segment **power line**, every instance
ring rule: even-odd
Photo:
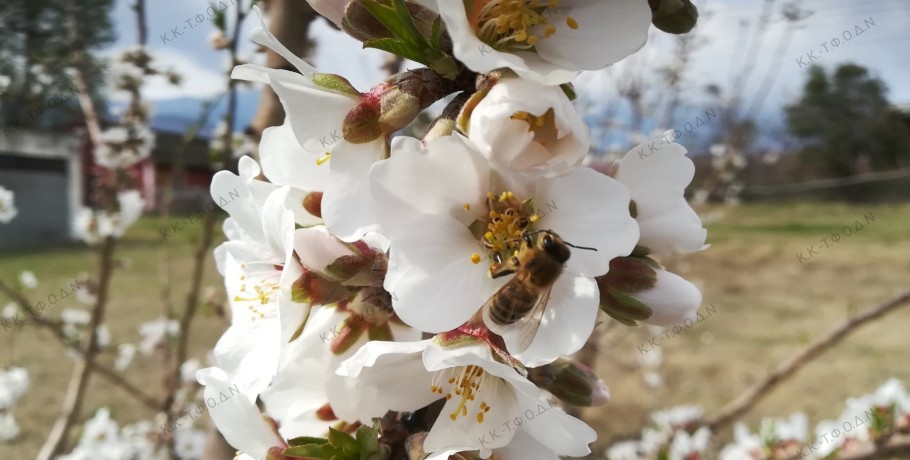
[[[841,178],[824,179],[792,184],[773,186],[752,186],[744,189],[744,193],[749,193],[759,195],[771,195],[781,193],[788,193],[812,190],[835,188],[862,183],[877,182],[893,180],[906,177],[910,177],[910,168],[850,176]]]

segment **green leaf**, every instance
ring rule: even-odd
[[[309,445],[290,447],[284,450],[283,455],[294,458],[313,459],[325,459],[327,460],[331,458],[334,452],[332,450],[328,450],[323,447],[329,445],[319,445],[311,444]]]
[[[310,444],[322,445],[330,442],[324,438],[311,437],[303,436],[304,437],[299,437],[288,440],[289,446],[302,446]]]
[[[373,48],[382,50],[422,64],[427,65],[429,61],[424,52],[420,49],[399,40],[386,38],[371,39],[363,43],[364,48]]]
[[[421,33],[414,22],[409,9],[403,0],[393,0],[394,8],[400,22],[406,29],[408,34],[400,38],[412,45],[421,49],[432,48],[431,46],[428,46],[426,39]]]
[[[441,46],[442,24],[441,17],[436,17],[433,23],[432,27],[431,36],[429,42],[434,50],[440,50]]]
[[[354,456],[359,457],[360,447],[359,443],[354,438],[354,437],[347,433],[330,427],[328,438],[330,444],[337,449],[338,449],[343,453],[345,457]]]
[[[372,428],[367,426],[360,426],[356,432],[355,435],[360,448],[360,460],[365,460],[375,453],[380,451],[380,447],[378,441],[378,432]]]
[[[384,5],[375,0],[362,0],[361,3],[373,16],[378,21],[396,37],[414,44],[413,38],[409,38],[410,32],[408,27],[400,22],[398,13],[393,6]]]

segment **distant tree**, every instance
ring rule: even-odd
[[[870,75],[866,68],[852,64],[842,64],[829,75],[820,66],[813,66],[809,71],[809,77],[800,101],[786,107],[788,130],[801,141],[800,159],[836,177],[841,177],[869,171],[894,169],[910,164],[910,130],[904,121],[901,113],[892,107],[886,97],[887,87],[882,81]]]
[[[80,0],[72,16],[67,9],[71,3],[66,0],[2,0],[0,4],[0,27],[3,37],[0,41],[0,75],[10,79],[11,83],[0,96],[0,117],[2,124],[29,127],[67,124],[81,117],[74,95],[72,83],[66,69],[75,65],[80,67],[93,91],[102,86],[103,63],[91,54],[115,39],[109,14],[114,0]]]

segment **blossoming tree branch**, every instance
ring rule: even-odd
[[[252,40],[284,57],[294,68],[287,70],[245,64],[234,67],[233,78],[268,84],[278,96],[287,115],[282,125],[263,131],[258,161],[243,156],[237,175],[223,170],[212,179],[212,197],[240,194],[223,208],[231,215],[224,226],[228,241],[214,250],[218,269],[224,277],[233,321],[214,349],[215,366],[198,371],[207,397],[238,387],[241,395],[209,409],[214,423],[243,459],[520,458],[550,459],[587,455],[597,432],[564,411],[565,406],[595,406],[608,400],[607,387],[589,368],[568,358],[583,347],[600,320],[674,326],[695,312],[702,302],[698,288],[659,265],[660,256],[705,250],[706,231],[682,195],[695,174],[684,147],[664,139],[646,159],[631,151],[604,174],[582,165],[590,146],[589,130],[575,106],[572,81],[581,71],[603,69],[644,47],[651,22],[667,32],[684,33],[694,26],[697,13],[689,2],[533,0],[416,1],[391,0],[309,1],[316,10],[366,47],[380,49],[424,66],[394,75],[368,89],[355,87],[341,75],[323,73],[288,50],[263,25],[252,32]],[[442,111],[421,138],[400,134],[424,111]]]

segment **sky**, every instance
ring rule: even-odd
[[[910,104],[910,52],[910,0],[800,0],[801,7],[812,12],[791,34],[788,46],[779,61],[772,60],[786,33],[787,25],[779,13],[783,0],[776,0],[775,14],[761,48],[750,51],[749,43],[765,0],[695,0],[701,14],[696,31],[702,44],[693,56],[684,87],[687,99],[697,100],[703,86],[711,82],[727,88],[749,53],[756,53],[756,64],[747,78],[743,98],[748,101],[766,78],[777,76],[763,107],[764,113],[780,113],[781,106],[798,98],[805,79],[808,63],[814,63],[830,68],[846,61],[863,65],[888,85],[890,100],[899,105]],[[163,65],[173,67],[185,76],[184,84],[178,88],[155,80],[146,87],[145,97],[154,101],[183,97],[204,98],[220,93],[224,89],[225,53],[214,51],[207,43],[215,26],[205,18],[209,0],[157,0],[148,3],[149,47]],[[382,78],[379,70],[383,57],[382,52],[361,49],[361,44],[320,20],[310,29],[319,46],[311,63],[324,72],[336,73],[346,77],[360,90],[366,90]],[[583,73],[576,84],[580,94],[594,104],[613,96],[616,79],[624,73],[624,65],[646,61],[648,70],[672,57],[673,39],[652,27],[652,36],[644,47],[630,59],[603,71]],[[107,52],[113,53],[129,46],[136,41],[135,19],[128,0],[118,0],[113,16],[118,39]],[[240,48],[241,57],[260,63],[265,57],[254,53],[253,44],[245,39]],[[250,16],[241,35],[246,37],[259,20]],[[233,0],[220,0],[229,5]],[[194,20],[203,17],[201,24]]]

